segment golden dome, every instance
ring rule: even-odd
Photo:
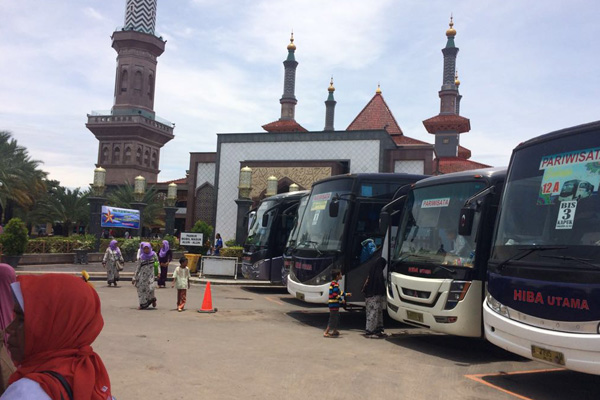
[[[288,50],[296,50],[296,46],[294,43],[293,31],[291,34],[290,43],[287,47]]]
[[[329,88],[328,89],[329,92],[334,92],[335,90],[334,86],[333,85],[333,77],[331,77],[330,84]]]
[[[376,94],[381,94],[382,92],[380,88],[380,84],[378,84],[378,86],[376,90]]]
[[[446,36],[449,37],[454,36],[456,35],[456,31],[453,27],[453,18],[451,15],[451,19],[449,25],[450,28],[446,31]]]
[[[460,86],[460,80],[458,78],[458,74],[456,70],[455,75],[455,84],[456,86]]]

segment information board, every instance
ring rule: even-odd
[[[180,241],[180,245],[183,246],[203,246],[204,243],[203,238],[203,233],[188,233],[182,232],[181,234]]]

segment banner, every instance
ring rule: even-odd
[[[138,210],[126,209],[107,206],[102,206],[101,227],[116,228],[139,229],[140,223],[140,214]]]

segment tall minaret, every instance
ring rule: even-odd
[[[126,0],[125,23],[123,28],[114,32],[112,36],[112,46],[117,53],[117,62],[113,106],[110,112],[93,112],[89,114],[86,126],[99,140],[98,160],[97,165],[106,169],[106,184],[111,185],[120,185],[126,182],[133,183],[136,176],[142,175],[150,182],[156,182],[159,171],[160,149],[173,138],[174,125],[155,116],[154,105],[157,59],[164,51],[166,42],[155,34],[157,0]]]
[[[456,57],[459,50],[455,45],[454,40],[457,31],[453,28],[453,18],[451,17],[448,30],[446,31],[447,41],[446,46],[442,51],[444,59],[443,83],[439,92],[440,102],[440,114],[424,121],[422,121],[428,132],[435,135],[435,144],[434,146],[437,157],[458,157],[459,134],[470,131],[470,120],[459,115],[459,103],[461,96],[459,95],[457,81],[459,85],[460,83],[457,78],[456,71]]]
[[[325,102],[326,107],[326,111],[325,124],[324,131],[334,131],[334,115],[336,103],[337,103],[334,98],[334,93],[335,89],[333,85],[333,77],[331,77],[330,85],[328,89],[329,94],[327,99]]]
[[[288,53],[287,59],[283,62],[285,70],[284,83],[284,90],[281,100],[280,98],[281,110],[281,115],[280,120],[295,120],[295,107],[297,103],[297,100],[295,96],[295,84],[296,70],[298,63],[295,59],[294,52],[295,54],[296,46],[294,43],[293,33],[292,31],[290,42],[287,47]]]

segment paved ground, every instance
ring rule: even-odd
[[[598,399],[600,395],[600,377],[560,370],[507,353],[484,341],[439,335],[386,320],[389,338],[382,340],[367,339],[362,336],[364,313],[342,313],[342,336],[336,340],[321,337],[328,317],[327,308],[299,302],[281,288],[265,287],[246,287],[242,285],[211,285],[213,305],[220,310],[214,314],[199,314],[194,310],[201,307],[205,285],[193,285],[188,295],[188,310],[179,314],[175,309],[176,291],[170,288],[157,290],[158,308],[138,311],[136,289],[127,281],[116,287],[107,287],[105,282],[96,280],[95,285],[101,298],[106,327],[93,346],[103,359],[109,371],[115,396],[119,399],[307,399],[320,398],[355,399],[542,399]]]

